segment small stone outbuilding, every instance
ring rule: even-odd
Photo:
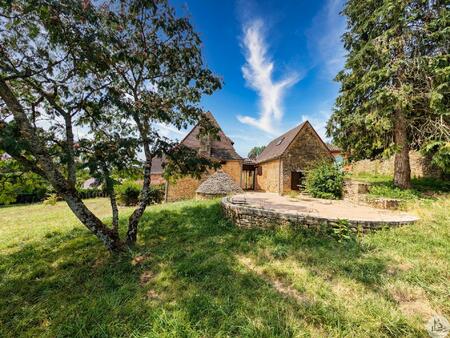
[[[284,194],[294,190],[300,190],[307,172],[313,164],[320,160],[327,159],[334,161],[334,158],[330,150],[317,133],[309,122],[306,121],[271,141],[257,158],[252,166],[248,165],[244,169],[244,176],[253,177],[254,181],[253,190],[279,193]],[[254,171],[252,176],[251,171]]]
[[[231,176],[221,171],[215,173],[210,176],[203,182],[199,186],[196,191],[196,195],[197,199],[207,199],[226,196],[244,192],[242,188],[235,182]]]

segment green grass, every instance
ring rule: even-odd
[[[60,202],[55,206],[33,205],[0,208],[0,337],[34,336],[55,337],[117,336],[136,337],[180,337],[243,336],[247,337],[340,336],[368,337],[395,336],[428,336],[423,325],[435,311],[450,319],[450,213],[450,197],[442,196],[438,199],[409,201],[408,208],[422,218],[416,225],[372,233],[356,241],[340,243],[330,238],[287,228],[276,230],[239,230],[223,219],[218,201],[184,202],[151,207],[142,220],[139,242],[135,250],[119,257],[110,256],[95,238],[77,222],[66,206]],[[109,213],[108,202],[104,198],[87,201],[99,216],[106,217]],[[124,223],[131,209],[122,209]]]
[[[356,175],[349,175],[349,178],[360,181],[371,183],[370,192],[369,194],[375,197],[385,197],[406,200],[425,199],[439,197],[439,195],[450,193],[450,181],[430,178],[413,178],[411,182],[413,187],[410,189],[400,189],[394,186],[392,177],[383,175],[368,173],[360,173]]]

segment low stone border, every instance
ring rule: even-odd
[[[271,228],[283,226],[290,226],[308,228],[317,228],[324,225],[331,227],[338,226],[341,221],[346,221],[349,227],[356,232],[364,232],[381,229],[387,227],[391,228],[414,223],[416,220],[391,221],[387,222],[373,221],[349,220],[317,217],[302,213],[284,213],[276,210],[259,208],[240,203],[236,204],[232,203],[232,197],[224,197],[221,202],[225,216],[231,220],[236,226],[244,228]]]

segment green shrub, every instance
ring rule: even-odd
[[[391,183],[387,184],[372,185],[369,189],[369,195],[380,197],[407,200],[415,199],[420,197],[420,193],[414,190],[410,189],[401,189],[396,187]]]
[[[138,183],[134,181],[126,180],[121,184],[116,187],[117,199],[119,204],[123,205],[128,206],[136,205],[138,203],[140,191],[141,191],[141,187]]]
[[[327,161],[321,161],[311,170],[310,170],[306,177],[306,191],[314,197],[318,198],[333,199],[338,199],[342,197],[344,178],[344,174],[341,168],[338,164]]]
[[[137,204],[139,200],[139,196],[142,188],[142,186],[135,181],[127,180],[121,184],[116,187],[117,200],[120,205],[128,206],[132,206]],[[150,197],[149,204],[161,203],[164,198],[164,185],[156,185],[150,187]]]
[[[150,204],[156,204],[161,203],[164,199],[164,184],[159,184],[161,185],[155,185],[151,186],[151,190],[150,192],[151,196],[150,200]]]
[[[56,205],[56,204],[59,199],[56,193],[52,193],[47,196],[47,197],[43,202],[44,205],[49,205],[53,206]]]

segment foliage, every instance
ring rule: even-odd
[[[0,205],[3,204],[7,205],[12,203],[29,201],[34,202],[40,201],[44,197],[48,190],[48,184],[39,176],[33,173],[28,172],[24,172],[20,165],[13,159],[4,159],[0,161]]]
[[[340,165],[327,161],[323,161],[316,164],[306,175],[306,191],[312,195],[313,197],[331,199],[338,199],[342,197],[344,178],[344,174]]]
[[[44,205],[48,205],[52,206],[56,205],[56,204],[59,199],[56,193],[50,193],[46,198],[43,203]]]
[[[353,179],[372,183],[369,191],[369,195],[377,197],[381,197],[394,198],[406,200],[417,200],[418,198],[425,199],[443,194],[450,192],[450,181],[433,178],[412,178],[412,189],[399,189],[392,184],[392,176],[380,175],[365,173],[360,173],[357,175],[351,175],[352,180]]]
[[[375,185],[370,187],[369,194],[373,196],[391,198],[405,200],[416,199],[421,195],[412,189],[399,189],[390,183],[386,184]]]
[[[132,206],[137,204],[139,200],[139,195],[141,191],[141,185],[135,181],[129,180],[125,180],[124,182],[117,186],[117,194],[118,200],[120,205],[128,206]],[[149,204],[157,204],[162,202],[164,198],[164,185],[152,185],[150,191],[150,197]]]
[[[262,152],[265,148],[265,146],[254,146],[249,152],[247,156],[251,159],[256,159]]]
[[[346,220],[339,220],[336,224],[331,227],[331,236],[341,243],[345,242],[354,241],[356,240],[355,232],[351,229],[349,222]]]
[[[188,167],[182,163],[187,157],[180,146],[159,134],[159,124],[172,125],[179,129],[200,121],[201,132],[214,134],[216,130],[206,118],[198,105],[203,95],[209,95],[221,87],[221,82],[205,65],[201,51],[201,40],[186,17],[178,17],[166,1],[110,1],[106,3],[72,0],[56,1],[32,0],[0,1],[0,148],[9,154],[26,169],[46,179],[52,187],[72,208],[81,221],[111,250],[122,250],[124,244],[117,231],[118,211],[115,199],[115,174],[131,168],[134,173],[139,165],[144,180],[138,207],[130,219],[125,242],[131,245],[136,241],[138,222],[151,198],[150,180],[151,158],[164,155],[176,164],[171,168],[195,175],[216,164],[190,153]],[[89,169],[90,177],[96,177],[103,182],[110,198],[113,217],[113,228],[106,226],[88,210],[77,194],[77,169]],[[138,162],[138,153],[144,154],[145,163]],[[77,137],[80,128],[86,136]]]
[[[218,201],[191,201],[153,206],[144,215],[137,247],[119,259],[105,254],[104,249],[77,220],[66,205],[60,202],[50,208],[40,205],[0,208],[0,272],[0,337],[34,336],[69,337],[116,336],[151,337],[158,336],[205,336],[209,337],[226,336],[276,337],[320,336],[339,337],[393,336],[426,337],[427,333],[423,323],[429,319],[425,314],[436,308],[444,314],[450,313],[448,298],[450,272],[448,268],[450,239],[448,235],[450,199],[444,196],[441,200],[409,201],[409,206],[421,219],[417,224],[365,234],[357,241],[338,242],[329,238],[303,234],[296,229],[239,229],[224,221]],[[108,222],[111,213],[108,199],[89,199],[86,204]],[[120,225],[124,227],[132,208],[122,208]]]
[[[116,190],[119,203],[120,204],[126,206],[133,206],[137,204],[139,200],[139,196],[141,189],[141,187],[137,182],[133,181],[127,180],[117,186]]]
[[[90,188],[78,188],[77,191],[81,198],[85,199],[90,198],[103,197],[107,196],[106,192],[102,189],[94,187]]]
[[[335,78],[342,85],[333,113],[328,123],[327,130],[334,140],[348,155],[350,160],[388,156],[394,153],[403,154],[403,159],[396,162],[395,175],[407,169],[405,162],[408,156],[407,149],[419,149],[434,156],[434,162],[447,171],[450,156],[448,145],[450,138],[449,102],[450,57],[448,53],[448,27],[450,15],[446,2],[441,0],[425,1],[418,0],[408,1],[365,1],[351,0],[346,2],[343,13],[347,18],[347,31],[343,36],[344,45],[348,53],[344,69]]]

